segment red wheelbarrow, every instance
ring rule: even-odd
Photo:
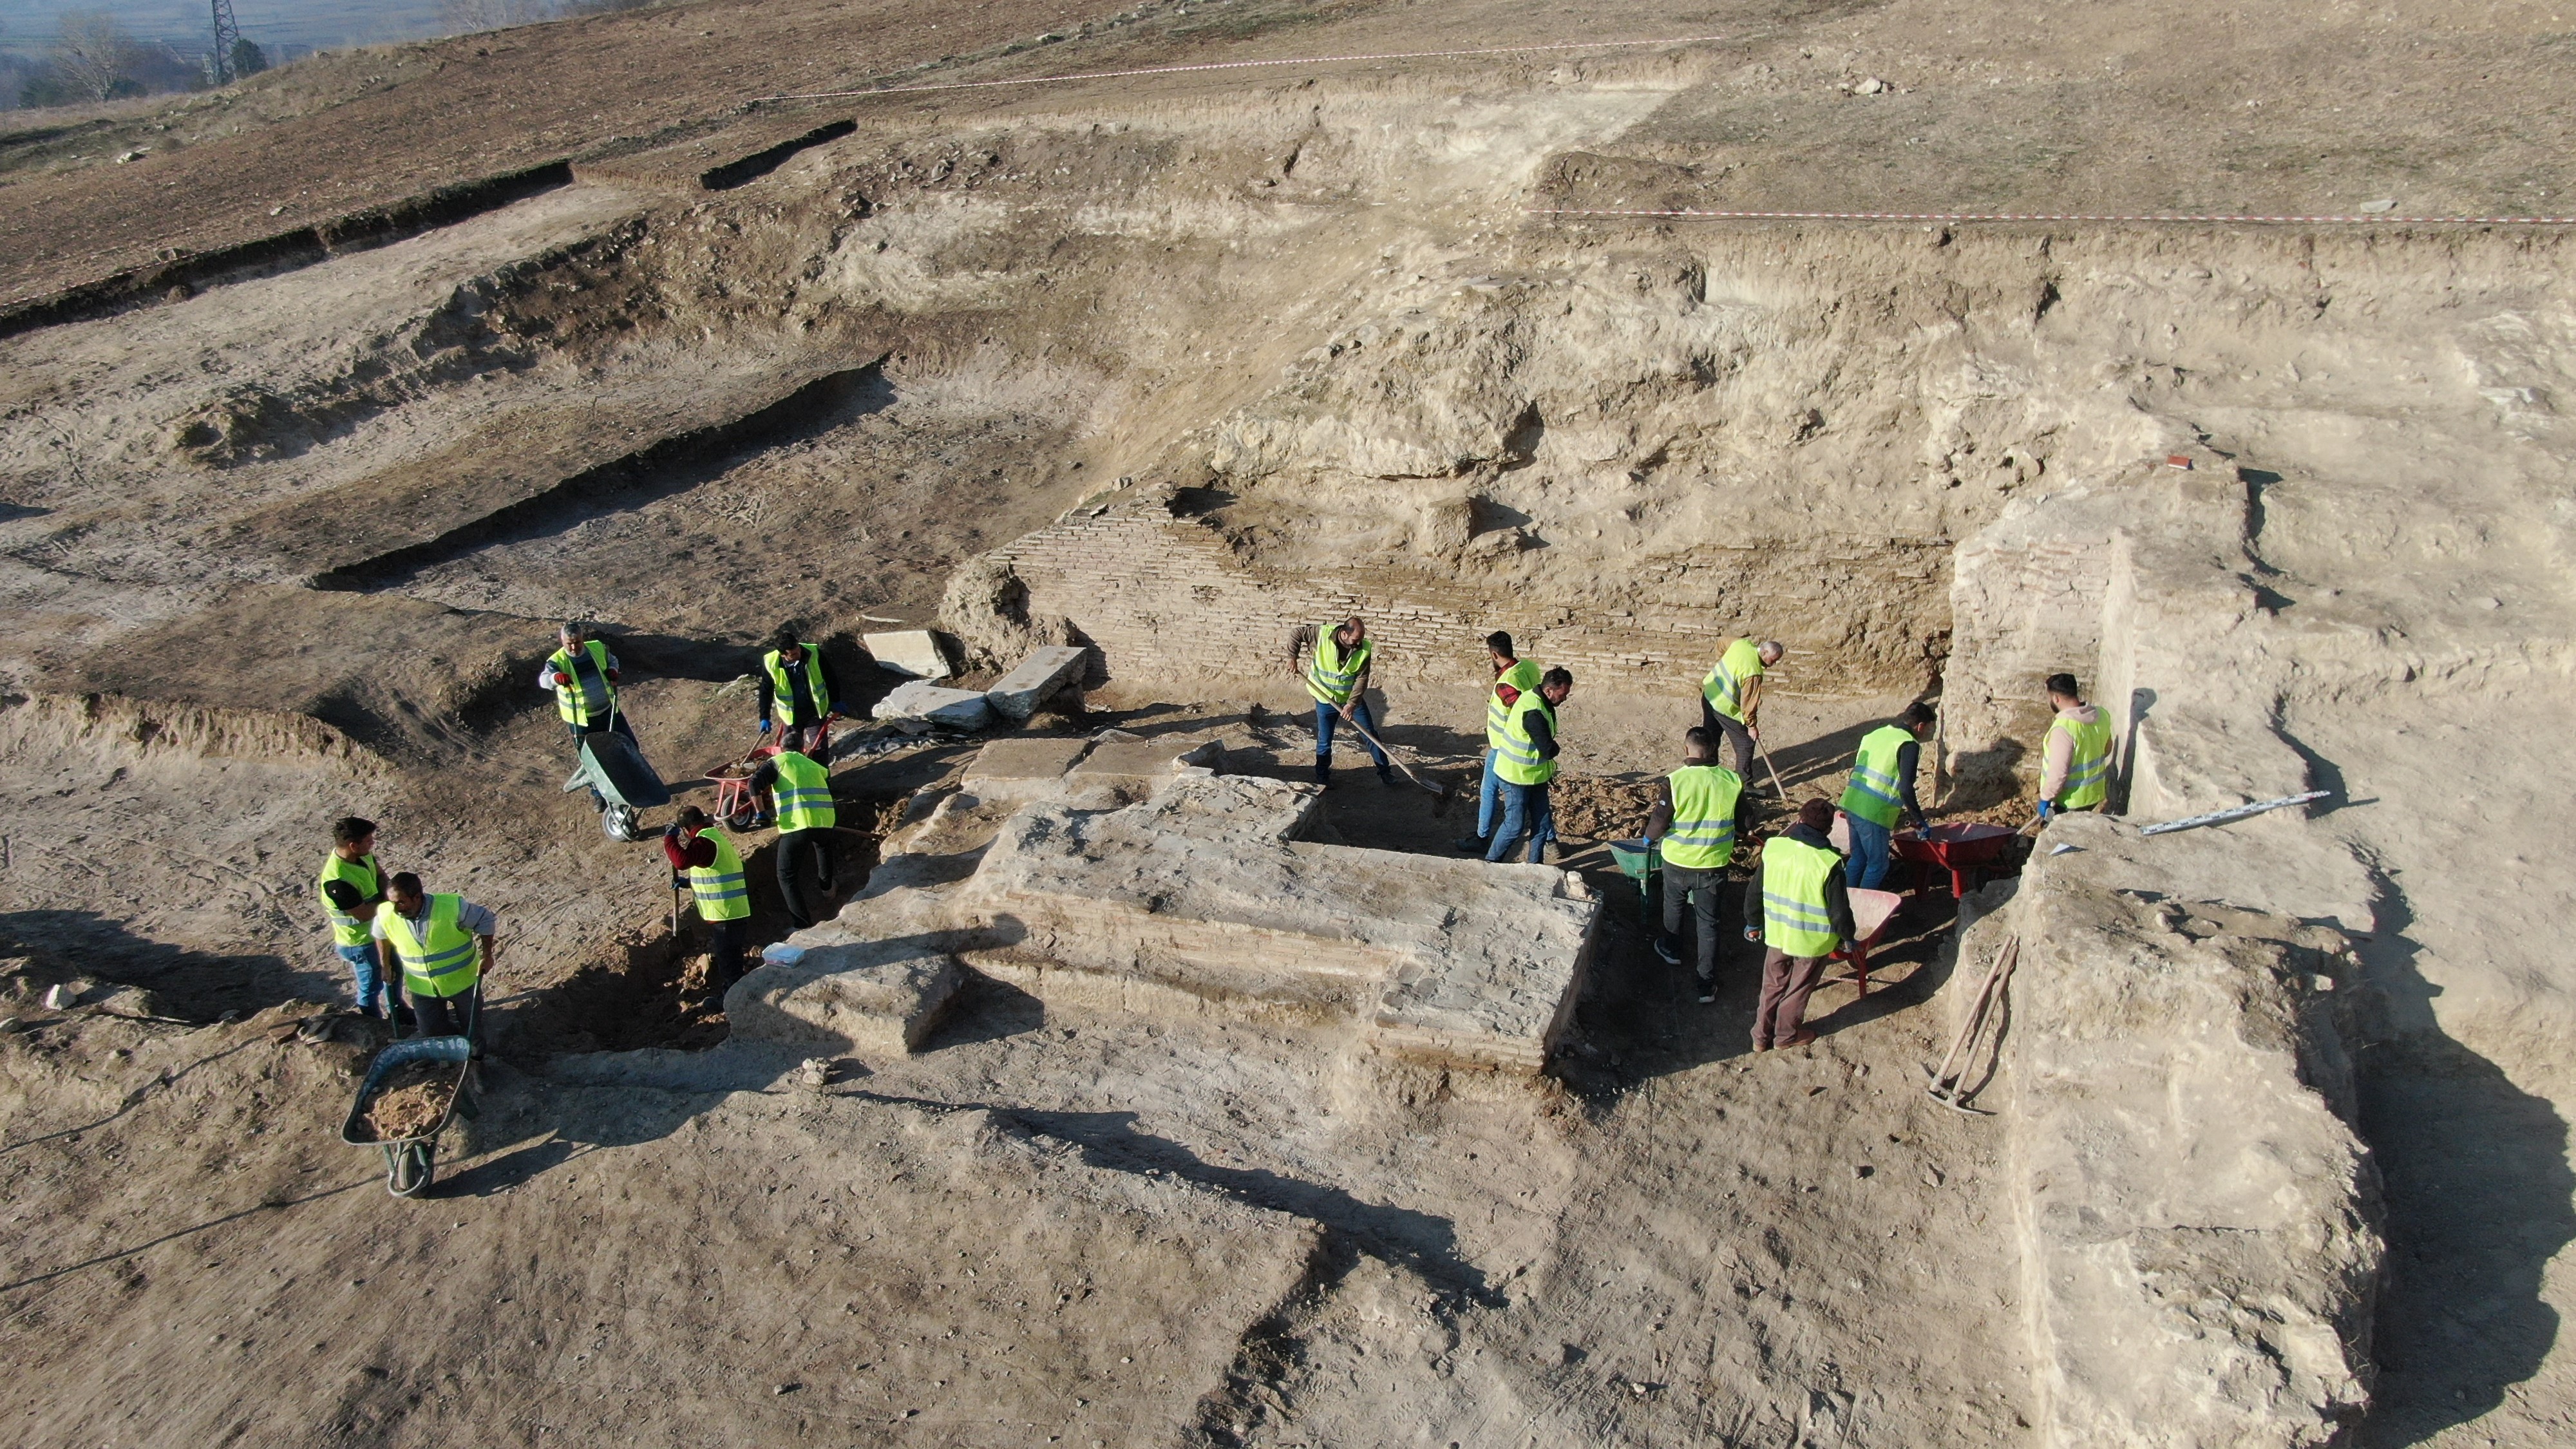
[[[749,830],[762,822],[761,802],[748,783],[761,765],[782,751],[784,737],[766,736],[742,757],[710,766],[704,774],[717,788],[716,802],[709,814],[726,827],[738,831]],[[820,743],[813,756],[828,766],[832,748],[830,731],[838,716],[827,714],[819,726]],[[792,733],[803,733],[802,727]]]
[[[1977,884],[1975,877],[2006,854],[2019,833],[2011,827],[1994,823],[1972,822],[1935,825],[1923,831],[1899,832],[1892,837],[1893,856],[1899,860],[1927,863],[1949,872],[1954,898],[1964,897]]]
[[[1851,962],[1859,994],[1865,996],[1869,988],[1869,950],[1883,934],[1905,899],[1901,894],[1882,890],[1851,888],[1848,893],[1856,935],[1850,946],[1834,953],[1831,959]]]

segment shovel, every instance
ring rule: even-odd
[[[1785,788],[1774,764],[1768,754],[1767,749],[1757,738],[1755,742],[1757,753],[1771,776],[1777,796],[1785,803],[1787,797]]]
[[[1387,754],[1392,763],[1410,782],[1434,795],[1434,818],[1443,817],[1456,793],[1456,782],[1444,779],[1436,785],[1424,780],[1406,761],[1408,752],[1379,740],[1364,727],[1344,707],[1339,714],[1342,721],[1363,738]]]

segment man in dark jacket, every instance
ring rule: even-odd
[[[1834,808],[1820,798],[1801,804],[1797,823],[1764,844],[1744,901],[1747,939],[1766,944],[1761,993],[1752,1034],[1755,1051],[1803,1045],[1816,1037],[1802,1025],[1806,1002],[1820,981],[1826,961],[1856,936],[1841,855],[1828,843]]]

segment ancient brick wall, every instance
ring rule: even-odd
[[[1111,676],[1252,679],[1286,671],[1286,639],[1294,627],[1361,614],[1377,642],[1380,678],[1474,683],[1485,677],[1482,638],[1496,628],[1511,631],[1523,657],[1571,669],[1587,688],[1642,693],[1695,687],[1726,640],[1748,633],[1783,639],[1793,656],[1775,687],[1784,693],[1896,693],[1923,688],[1948,638],[1948,550],[1944,544],[1880,540],[1710,549],[1689,558],[1620,561],[1623,577],[1602,584],[1618,602],[1553,603],[1519,594],[1389,577],[1284,575],[1242,562],[1214,528],[1173,511],[1170,491],[1135,490],[1084,508],[995,552],[1026,584],[1032,613],[1068,616],[1100,649]]]

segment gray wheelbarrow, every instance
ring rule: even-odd
[[[402,1040],[384,1047],[371,1065],[343,1126],[345,1144],[381,1147],[387,1165],[386,1190],[396,1197],[417,1198],[426,1195],[434,1176],[437,1138],[457,1115],[474,1116],[477,1110],[471,1099],[472,1041],[461,1035]],[[382,1083],[395,1069],[414,1062],[453,1063],[456,1071],[444,1112],[433,1126],[401,1140],[386,1140],[376,1137],[363,1115]]]
[[[603,802],[602,830],[612,840],[633,841],[642,838],[636,824],[637,810],[669,804],[670,790],[630,738],[610,730],[582,734],[579,749],[580,766],[562,786],[564,794],[587,788],[597,792]]]

